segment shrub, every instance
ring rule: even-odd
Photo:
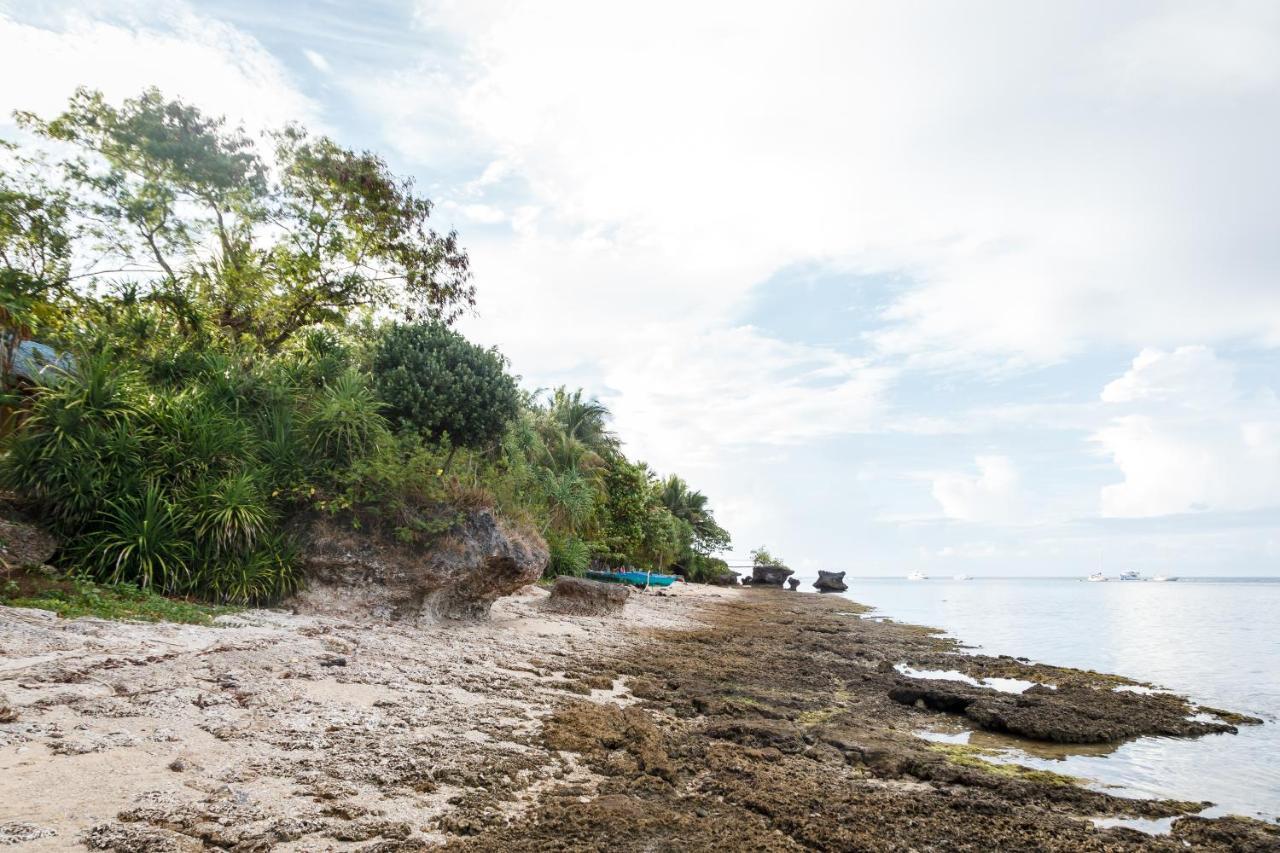
[[[325,383],[319,394],[313,410],[307,419],[306,430],[312,454],[327,465],[338,467],[347,465],[372,451],[375,445],[386,433],[386,421],[380,413],[381,405],[362,377],[353,371],[346,371],[331,383]]]
[[[378,392],[387,405],[388,416],[401,427],[438,441],[447,436],[454,447],[481,447],[495,443],[519,412],[520,398],[514,379],[505,372],[505,360],[496,349],[482,349],[441,324],[391,325],[384,333],[373,356],[373,370]]]
[[[132,583],[143,589],[154,587],[166,592],[186,590],[192,554],[191,533],[176,505],[154,484],[149,484],[141,494],[107,500],[102,515],[100,529],[87,556],[88,562],[97,569],[96,574],[112,583]]]
[[[561,575],[582,576],[586,571],[590,562],[590,550],[587,544],[578,538],[570,536],[564,537],[552,533],[547,538],[550,554],[548,564],[542,576],[549,579]]]

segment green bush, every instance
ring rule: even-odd
[[[585,573],[590,563],[591,555],[588,545],[581,540],[571,536],[564,537],[554,534],[547,536],[550,557],[543,576],[548,579],[563,575],[581,576]]]
[[[279,423],[291,423],[292,409],[278,404],[255,412],[264,396],[255,375],[224,359],[204,356],[185,378],[190,384],[178,389],[149,386],[137,372],[120,367],[111,351],[81,356],[74,370],[54,378],[36,394],[26,423],[7,441],[7,453],[0,457],[0,482],[17,493],[66,541],[61,562],[100,581],[239,603],[269,601],[294,586],[293,551],[276,530],[283,503],[295,497],[311,463],[299,436]],[[363,440],[358,416],[329,415],[343,427],[334,434],[318,431],[323,446],[338,445],[343,453]],[[317,391],[316,411],[334,402]]]
[[[386,422],[379,412],[382,407],[361,376],[353,371],[345,371],[331,383],[325,383],[320,391],[313,410],[308,415],[305,429],[312,454],[329,466],[342,467],[368,454],[387,433]]]
[[[495,443],[519,412],[520,398],[514,379],[505,372],[505,359],[494,349],[483,349],[438,323],[410,325],[392,325],[384,331],[373,357],[373,372],[379,394],[387,405],[387,415],[403,429],[411,429],[436,442],[446,437],[456,447],[481,447]]]

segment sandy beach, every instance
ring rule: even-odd
[[[843,598],[678,584],[670,593],[633,595],[619,618],[544,613],[546,592],[536,587],[496,603],[489,623],[381,626],[266,610],[220,618],[216,627],[58,619],[40,610],[0,611],[0,688],[13,720],[0,725],[0,837],[29,850],[565,850],[980,850],[990,849],[1141,850],[1267,850],[1280,845],[1280,830],[1255,820],[1191,818],[1204,804],[1118,798],[1050,774],[988,764],[980,755],[931,745],[912,733],[941,718],[1071,743],[1153,733],[1196,735],[1181,698],[1113,690],[1125,679],[962,653],[927,629],[859,618],[863,608]],[[909,678],[894,666],[905,663],[920,669],[960,670],[972,678],[1002,677],[1052,685],[1021,699],[961,682]],[[1096,826],[1091,817],[1178,817],[1166,836]],[[1225,711],[1210,724],[1223,731],[1233,724]]]

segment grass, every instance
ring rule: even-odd
[[[99,584],[88,580],[65,577],[51,577],[36,573],[13,572],[0,581],[0,605],[48,610],[63,618],[94,617],[115,620],[165,621],[208,626],[216,616],[233,612],[237,608],[197,604],[189,601],[165,597],[129,584]]]
[[[1080,778],[1050,771],[1034,769],[1015,764],[990,762],[980,756],[995,754],[992,750],[965,744],[931,743],[928,748],[944,755],[947,761],[955,765],[979,769],[1001,776],[1032,782],[1055,785],[1078,785],[1084,782]]]

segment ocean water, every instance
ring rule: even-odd
[[[1246,713],[1264,719],[1262,726],[1241,726],[1239,735],[1213,735],[1198,739],[1142,738],[1113,747],[1037,748],[1013,739],[971,732],[959,724],[941,725],[929,736],[1001,748],[1011,761],[1086,778],[1096,786],[1122,796],[1208,800],[1216,804],[1207,814],[1239,814],[1280,821],[1280,579],[1183,579],[1170,583],[997,578],[908,580],[846,576],[849,598],[876,608],[872,615],[941,628],[950,636],[985,653],[1028,657],[1035,661],[1120,674],[1183,694],[1197,703]]]

